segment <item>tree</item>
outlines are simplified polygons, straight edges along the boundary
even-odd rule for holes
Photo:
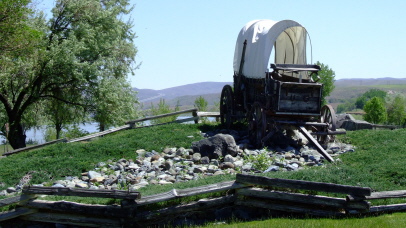
[[[363,109],[367,101],[374,97],[376,97],[380,98],[384,100],[387,94],[386,92],[378,89],[371,89],[367,91],[362,95],[363,96],[358,97],[355,103],[356,108]]]
[[[167,103],[166,105],[165,99],[161,99],[156,108],[151,102],[151,107],[150,112],[151,110],[151,115],[154,116],[179,111],[179,106],[177,105],[172,112],[171,108]],[[152,124],[157,124],[175,121],[177,119],[178,115],[172,115],[174,116],[170,116],[152,120],[151,121]]]
[[[388,119],[388,123],[398,125],[402,125],[406,117],[406,112],[405,99],[398,95],[394,99],[389,105],[388,110],[387,108]]]
[[[355,109],[355,106],[353,102],[348,101],[342,104],[339,104],[337,107],[337,113],[342,113],[347,111],[351,111],[351,110]]]
[[[129,14],[132,8],[128,8],[128,0],[111,0],[107,1],[91,0],[57,0],[52,12],[53,16],[46,25],[43,17],[34,14],[28,10],[23,15],[22,20],[29,29],[23,30],[30,36],[13,39],[20,42],[12,45],[25,48],[15,48],[18,52],[1,53],[2,66],[0,74],[0,100],[4,107],[6,115],[4,122],[8,122],[10,130],[7,138],[14,149],[25,147],[25,139],[23,127],[23,117],[34,104],[38,104],[46,100],[58,100],[70,106],[78,106],[88,110],[92,109],[103,79],[112,78],[123,80],[127,77],[128,73],[132,72],[136,50],[133,44],[134,34],[131,30],[131,21],[125,22],[120,20],[121,15]],[[24,47],[27,39],[33,41]],[[11,0],[15,2],[21,1]]]
[[[17,148],[25,146],[25,137],[23,125],[23,120],[34,120],[27,114],[36,108],[23,102],[33,98],[28,95],[28,90],[32,89],[32,85],[29,81],[34,80],[34,59],[41,56],[43,49],[41,49],[42,39],[44,32],[37,26],[43,22],[42,17],[33,18],[33,12],[29,7],[30,0],[10,0],[0,2],[0,105],[1,103],[0,112],[4,113],[0,116],[1,134],[7,137],[12,147]]]
[[[195,107],[200,111],[207,111],[208,102],[201,96],[199,96],[199,97],[195,99],[194,104]]]
[[[49,99],[44,105],[44,112],[46,115],[46,125],[50,125],[54,127],[55,133],[55,139],[60,139],[61,135],[63,129],[68,127],[69,125],[76,124],[85,118],[85,111],[83,107],[71,105],[56,99]]]
[[[99,123],[99,130],[103,131],[112,126],[123,124],[127,121],[137,118],[137,110],[135,106],[138,102],[136,98],[136,92],[133,90],[128,82],[122,79],[111,78],[107,78],[101,81],[100,86],[96,94],[95,101],[94,110],[92,110],[94,120]]]
[[[386,121],[387,117],[386,113],[386,109],[384,103],[382,99],[377,97],[374,97],[368,101],[367,102],[364,107],[365,114],[364,117],[365,120],[374,124],[382,123]]]
[[[318,82],[323,84],[322,99],[321,97],[322,102],[322,106],[323,105],[327,104],[326,97],[330,95],[330,93],[334,90],[335,86],[334,85],[335,77],[335,73],[332,69],[327,66],[329,65],[324,65],[324,64],[318,61],[317,60],[316,65],[319,65],[321,69],[318,73],[318,75],[320,78],[320,80]]]

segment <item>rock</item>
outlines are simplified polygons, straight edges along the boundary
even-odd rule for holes
[[[199,153],[194,153],[192,157],[194,163],[195,162],[199,162],[201,158],[201,154]]]
[[[193,142],[191,148],[192,148],[194,152],[198,152],[199,153],[203,156],[207,156],[210,158],[217,158],[221,156],[225,156],[228,154],[235,156],[237,155],[238,149],[234,139],[231,135],[219,134],[215,135],[215,136],[195,142]]]
[[[237,160],[239,161],[236,161],[233,163],[235,167],[242,167],[243,165],[243,161],[241,160]]]
[[[7,190],[3,190],[1,191],[0,192],[0,196],[4,196],[8,195],[8,194]]]
[[[140,149],[136,150],[136,152],[138,155],[139,156],[144,156],[146,152],[144,149]]]
[[[75,187],[80,188],[87,188],[88,186],[88,184],[83,182],[79,182],[81,183],[76,183]]]
[[[288,160],[292,159],[293,156],[294,158],[294,154],[290,152],[286,152],[285,155],[285,159],[290,159]]]
[[[210,162],[210,158],[206,156],[202,157],[200,160],[201,164],[209,164]]]
[[[164,166],[166,170],[170,170],[173,166],[173,161],[171,160],[166,160],[164,164]]]
[[[227,154],[224,158],[224,162],[227,162],[234,163],[234,157],[229,154]]]
[[[156,154],[151,157],[151,162],[156,161],[160,158],[160,155]]]
[[[213,175],[215,176],[220,175],[224,175],[224,172],[220,170],[218,171],[216,171]]]
[[[89,181],[93,183],[101,183],[106,179],[102,176],[98,176],[98,177],[91,178]]]
[[[299,167],[300,166],[296,163],[291,163],[287,165],[286,165],[285,169],[286,168],[289,170],[297,170]]]
[[[170,184],[174,184],[172,182],[164,180],[159,180],[158,184],[163,185]]]
[[[17,192],[16,188],[12,187],[8,187],[6,190],[6,191],[8,194],[12,193]],[[63,185],[62,187],[64,187]]]
[[[126,167],[129,169],[131,169],[135,170],[141,168],[136,164],[132,164]]]
[[[147,157],[151,157],[158,154],[156,151],[153,151],[149,152],[145,152],[145,155],[143,156]]]
[[[241,167],[243,171],[244,170],[247,171],[247,170],[251,170],[252,168],[252,164],[250,163],[246,163],[248,164],[245,164]]]
[[[155,185],[158,184],[158,181],[156,180],[152,180],[149,182],[151,185]]]
[[[350,131],[366,129],[371,129],[373,128],[372,124],[366,121],[358,120],[345,120],[340,127],[340,128],[344,128],[346,130]]]
[[[94,190],[98,190],[100,188],[98,187],[93,185],[89,187],[89,189]]]
[[[106,163],[104,162],[99,162],[97,165],[97,167],[102,167],[106,166]]]
[[[233,163],[229,162],[225,162],[221,164],[220,164],[219,168],[223,169],[234,168],[235,167]]]
[[[93,179],[97,177],[101,177],[103,175],[95,171],[89,171],[88,174],[89,179]]]
[[[275,165],[272,165],[262,173],[266,173],[272,171],[279,171],[280,167]]]

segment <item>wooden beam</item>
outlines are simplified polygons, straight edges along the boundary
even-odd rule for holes
[[[242,189],[237,190],[237,194],[245,196],[253,197],[257,198],[272,199],[293,202],[303,204],[308,204],[325,206],[344,209],[364,210],[368,210],[370,207],[369,203],[362,201],[350,203],[345,200],[346,199],[315,195],[311,195],[295,193],[284,192],[271,190],[267,190],[259,188],[248,188]]]
[[[179,205],[165,208],[154,211],[150,211],[144,212],[137,214],[135,220],[140,221],[150,220],[150,221],[155,223],[160,220],[168,220],[168,217],[176,215],[176,216],[183,215],[188,212],[197,211],[201,211],[206,210],[210,208],[216,207],[220,207],[226,205],[231,205],[235,202],[235,198],[232,194],[227,196],[225,196],[212,199],[202,199],[198,201],[183,205]]]
[[[122,208],[118,205],[108,205],[86,204],[78,203],[74,202],[60,201],[34,200],[33,200],[24,205],[27,207],[40,210],[47,210],[57,212],[70,213],[84,215],[98,216],[102,216],[122,218],[127,218],[133,215],[127,210]]]
[[[65,138],[63,139],[59,139],[44,143],[27,147],[22,148],[7,152],[3,154],[3,156],[7,156],[18,153],[25,151],[27,151],[43,147],[49,145],[61,142],[67,142],[67,139]]]
[[[77,142],[82,141],[88,140],[92,138],[98,137],[112,133],[122,130],[125,130],[130,128],[130,125],[125,125],[115,128],[100,132],[99,132],[82,137],[73,139],[68,141],[67,143]]]
[[[195,112],[199,109],[193,108],[195,109],[191,109],[175,112],[170,113],[154,116],[148,117],[140,119],[129,121],[125,123],[127,124],[133,124],[139,122],[141,122],[154,119],[176,115],[182,114],[184,113]]]
[[[17,203],[21,204],[31,199],[36,198],[36,196],[34,195],[19,195],[17,196],[16,196],[8,198],[1,200],[0,201],[0,207],[2,207]]]
[[[389,205],[375,206],[371,207],[369,211],[370,213],[383,212],[387,213],[392,212],[406,211],[406,204],[391,204],[393,205]]]
[[[309,133],[303,126],[300,126],[298,127],[300,132],[314,145],[319,153],[330,162],[334,162],[334,160],[324,149]]]
[[[244,184],[274,187],[289,188],[291,189],[306,190],[325,192],[341,193],[345,194],[358,195],[371,195],[371,188],[358,187],[328,183],[316,182],[297,180],[284,179],[272,178],[251,175],[241,174],[236,174],[236,182]]]
[[[139,199],[141,196],[140,192],[134,192],[119,190],[111,190],[97,189],[97,190],[77,188],[57,187],[44,187],[30,186],[26,186],[22,189],[24,194],[29,194],[52,195],[68,196],[91,197],[105,198],[126,199]]]
[[[305,207],[293,205],[288,205],[279,203],[275,203],[262,200],[247,199],[243,200],[237,200],[235,203],[236,205],[252,207],[269,209],[272,210],[288,212],[292,213],[298,213],[317,216],[327,217],[336,216],[340,216],[344,215],[344,213],[336,211],[321,210]]]
[[[145,205],[160,202],[167,201],[173,199],[191,196],[208,193],[214,192],[225,191],[245,187],[245,185],[240,184],[233,181],[224,182],[208,185],[192,188],[179,190],[173,189],[170,191],[163,193],[148,196],[144,196],[140,199],[136,200],[137,205]]]
[[[24,208],[17,208],[16,210],[8,211],[9,212],[0,213],[0,221],[3,221],[19,217],[25,215],[35,213],[38,211],[34,209]]]
[[[220,112],[197,112],[197,116],[202,117],[220,117]]]
[[[103,218],[89,217],[82,215],[78,215],[59,213],[40,212],[32,214],[26,215],[21,217],[21,219],[28,221],[42,222],[62,224],[82,226],[91,227],[122,227],[121,221],[119,219],[109,218]]]
[[[350,201],[369,200],[377,199],[396,198],[406,198],[406,190],[396,190],[394,191],[388,191],[376,192],[372,192],[370,196],[365,196],[347,195],[345,200]]]

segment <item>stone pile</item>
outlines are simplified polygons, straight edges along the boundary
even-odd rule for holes
[[[218,132],[204,133],[205,139],[193,143],[191,149],[181,148],[165,148],[162,152],[137,150],[137,158],[133,160],[127,159],[112,160],[99,162],[93,170],[84,173],[79,177],[67,177],[63,180],[58,180],[52,183],[45,183],[41,184],[29,183],[36,186],[71,187],[95,189],[122,189],[135,191],[148,185],[163,185],[195,180],[209,176],[240,173],[245,174],[280,171],[294,171],[313,166],[320,166],[324,164],[324,158],[314,149],[306,144],[300,136],[294,137],[295,145],[277,144],[262,150],[252,149],[246,136],[242,132],[232,131],[225,135]],[[342,153],[354,151],[352,145],[337,143],[330,143],[326,151],[333,157]],[[3,190],[0,195],[10,194],[21,189],[23,184]]]

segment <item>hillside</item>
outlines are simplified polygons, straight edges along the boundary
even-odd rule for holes
[[[374,88],[386,91],[392,94],[396,94],[397,93],[402,94],[406,94],[406,78],[399,79],[393,78],[380,78],[376,79],[343,79],[335,81],[335,88],[327,99],[330,103],[341,103],[346,100],[358,97],[370,89]]]
[[[179,104],[182,109],[193,107],[194,102],[197,97],[202,96],[208,101],[209,109],[213,109],[218,105],[220,97],[221,91],[224,85],[228,84],[232,85],[232,82],[201,82],[199,83],[190,84],[164,89],[160,90],[144,89],[140,89],[134,88],[134,90],[138,92],[139,101],[143,104],[145,109],[149,108],[151,103],[159,102],[160,99],[165,99],[166,103],[173,107]],[[341,103],[348,99],[355,98],[372,88],[377,88],[392,93],[406,94],[406,78],[387,78],[369,79],[341,79],[335,81],[335,89],[327,99],[331,103]]]
[[[140,102],[155,101],[161,98],[168,100],[184,96],[191,96],[196,95],[211,94],[216,93],[220,94],[222,89],[224,85],[228,84],[232,84],[232,82],[199,82],[201,83],[196,83],[179,86],[160,90],[142,89],[134,88],[134,90],[138,92],[138,97]]]

